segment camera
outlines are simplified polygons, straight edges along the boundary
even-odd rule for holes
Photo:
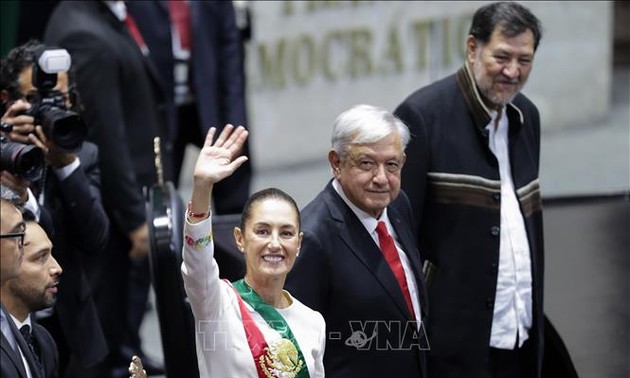
[[[71,63],[70,54],[64,49],[53,49],[42,47],[36,53],[32,68],[32,85],[37,88],[37,95],[30,99],[31,108],[24,113],[35,118],[35,125],[41,125],[46,136],[54,142],[60,148],[69,152],[75,152],[79,150],[87,134],[87,129],[80,115],[67,109],[64,94],[54,89],[57,83],[57,73],[69,71]]]
[[[10,141],[5,136],[0,136],[0,170],[5,170],[17,175],[31,182],[38,180],[41,176],[45,164],[43,151],[39,148],[33,145],[27,145]]]

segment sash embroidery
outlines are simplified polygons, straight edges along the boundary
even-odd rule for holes
[[[290,328],[283,317],[274,307],[267,304],[242,279],[231,285],[238,299],[243,325],[258,374],[259,378],[310,378],[304,357]],[[271,327],[281,335],[281,339],[268,345],[260,330],[251,316],[244,302],[250,305],[267,323]]]

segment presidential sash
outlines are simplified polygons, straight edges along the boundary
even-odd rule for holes
[[[252,353],[259,378],[310,378],[303,354],[289,326],[279,312],[272,306],[264,302],[256,292],[242,280],[233,283],[232,287],[236,292],[243,324],[249,346]],[[281,339],[273,342],[269,346],[260,330],[251,316],[244,302],[250,305],[266,322],[269,326],[280,334]]]

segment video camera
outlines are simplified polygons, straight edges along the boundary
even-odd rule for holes
[[[17,175],[31,182],[40,179],[44,165],[44,154],[41,149],[33,145],[27,145],[10,141],[5,136],[0,136],[0,170],[5,170]]]
[[[32,68],[32,85],[37,88],[37,96],[31,100],[31,108],[24,113],[35,118],[34,125],[41,125],[45,134],[57,146],[69,152],[75,152],[79,150],[87,134],[87,129],[80,115],[67,109],[63,93],[54,89],[57,84],[57,74],[61,72],[68,72],[71,65],[71,57],[66,49],[52,49],[42,46],[36,53]]]

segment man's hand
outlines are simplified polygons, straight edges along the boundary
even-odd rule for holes
[[[61,168],[73,162],[78,154],[65,151],[56,146],[52,141],[47,138],[40,125],[34,126],[34,117],[21,114],[32,106],[24,100],[19,100],[12,104],[2,117],[2,122],[12,126],[12,130],[3,134],[10,140],[24,144],[33,144],[44,151],[46,163],[56,168]]]
[[[128,234],[131,241],[132,245],[129,255],[130,259],[137,260],[144,257],[148,255],[149,249],[149,237],[148,226],[146,222]]]
[[[33,116],[22,114],[32,106],[29,103],[23,100],[16,100],[6,111],[1,120],[3,124],[7,124],[12,126],[12,131],[3,133],[6,137],[12,141],[27,144],[30,142],[28,135],[34,132],[35,128]]]
[[[61,168],[73,162],[76,158],[78,154],[74,153],[68,152],[58,147],[52,140],[48,140],[41,126],[36,126],[35,131],[36,135],[34,134],[29,135],[29,141],[34,144],[45,152],[45,162],[55,168]]]

